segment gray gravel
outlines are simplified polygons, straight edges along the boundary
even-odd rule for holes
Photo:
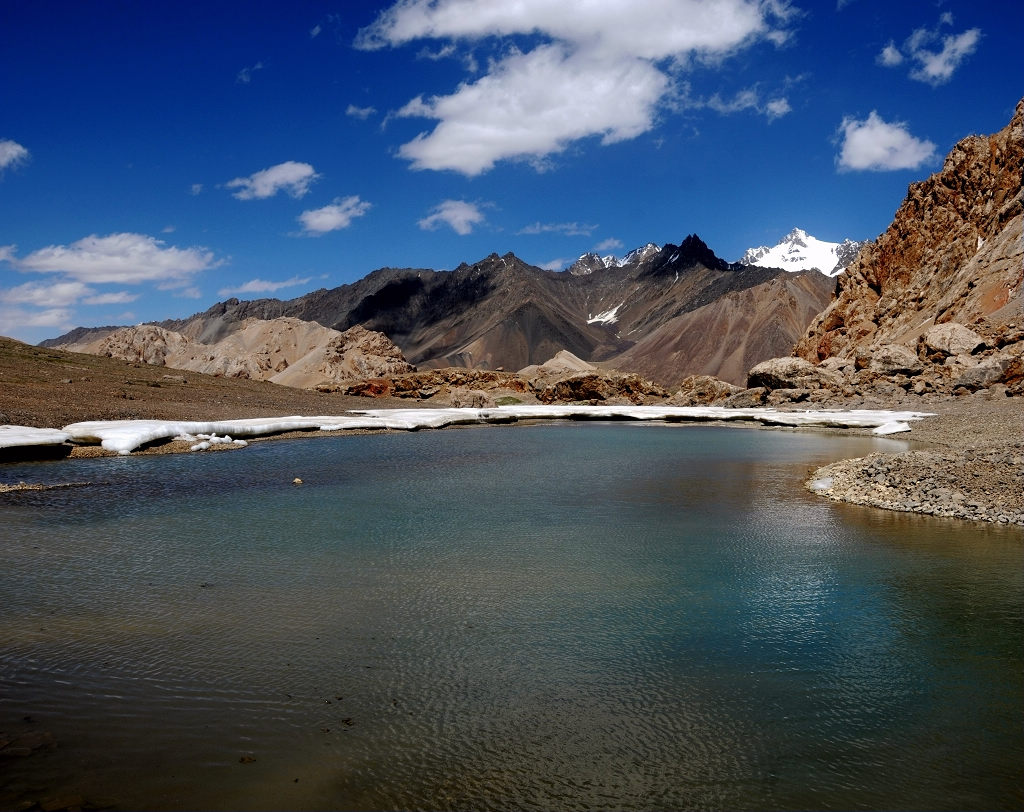
[[[807,481],[808,488],[833,500],[946,517],[1024,526],[1024,398],[990,400],[975,396],[921,404],[921,411],[935,411],[938,415],[913,423],[909,437],[921,448],[895,455],[877,455],[838,462],[815,471]]]

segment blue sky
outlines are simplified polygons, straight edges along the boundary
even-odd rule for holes
[[[696,232],[722,257],[734,261],[750,246],[774,243],[795,225],[824,240],[873,239],[886,228],[911,183],[937,171],[950,147],[965,134],[994,132],[1006,124],[1024,90],[1019,59],[1024,3],[985,0],[924,2],[731,0],[405,0],[401,2],[63,2],[0,0],[0,333],[33,343],[79,325],[125,324],[189,315],[225,298],[291,297],[356,280],[380,266],[446,268],[508,250],[535,265],[560,269],[585,251],[621,254],[647,242],[676,242]]]

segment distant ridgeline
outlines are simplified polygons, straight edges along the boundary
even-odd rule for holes
[[[383,268],[356,282],[329,290],[321,289],[291,300],[225,301],[187,319],[161,322],[156,326],[201,344],[213,344],[245,329],[247,319],[272,320],[287,317],[342,331],[358,325],[382,333],[396,343],[408,361],[421,368],[460,367],[514,370],[545,362],[563,350],[606,367],[636,372],[669,386],[690,374],[710,374],[740,384],[754,363],[789,352],[812,319],[827,303],[835,282],[818,272],[789,273],[779,268],[750,267],[722,260],[694,234],[678,245],[649,245],[607,265],[581,272],[581,260],[568,272],[547,271],[525,263],[513,254],[493,254],[472,265],[464,263],[452,271]],[[100,341],[117,328],[79,329],[43,344],[96,353]]]

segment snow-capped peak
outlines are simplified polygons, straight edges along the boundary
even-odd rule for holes
[[[778,268],[790,271],[796,271],[814,269],[828,276],[836,276],[852,262],[863,243],[846,239],[840,243],[827,242],[816,238],[799,228],[794,228],[774,246],[762,246],[748,249],[739,260],[739,264]]]

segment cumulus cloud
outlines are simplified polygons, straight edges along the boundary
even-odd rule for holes
[[[21,259],[12,256],[8,259],[21,271],[63,274],[76,281],[93,284],[104,283],[135,284],[152,281],[166,284],[188,279],[200,272],[221,264],[208,249],[200,247],[178,248],[150,236],[133,233],[118,233],[100,237],[92,234],[69,245],[52,245],[38,250]]]
[[[609,238],[595,245],[595,251],[601,252],[618,250],[624,247],[622,240],[615,238]]]
[[[239,286],[224,288],[218,291],[218,296],[230,296],[240,294],[263,293],[271,293],[281,289],[308,284],[313,277],[294,277],[278,282],[259,279],[250,280]]]
[[[574,259],[562,258],[558,258],[540,264],[538,267],[544,270],[555,271],[563,270],[567,266],[574,261]]]
[[[539,221],[522,228],[516,233],[519,235],[537,235],[547,233],[560,233],[569,236],[590,236],[597,227],[597,225],[587,224],[582,224],[577,222],[565,223],[540,223]]]
[[[318,209],[304,211],[297,219],[303,226],[305,235],[318,236],[329,232],[347,228],[355,218],[363,216],[373,205],[357,196],[349,196],[344,198],[335,198],[331,204]]]
[[[942,26],[954,24],[952,15],[947,12],[941,15],[939,22],[934,28],[920,27],[913,32],[899,49],[892,40],[882,50],[875,61],[886,68],[899,66],[909,59],[915,66],[909,74],[911,78],[936,86],[947,83],[966,58],[976,51],[982,35],[980,28],[971,28],[959,34],[942,35]]]
[[[346,115],[362,120],[366,120],[377,112],[376,108],[371,106],[363,107],[358,107],[353,104],[349,104],[346,110]]]
[[[28,160],[29,156],[29,151],[22,145],[12,140],[6,139],[0,141],[0,175],[4,169],[16,167]]]
[[[918,139],[909,133],[905,122],[886,122],[873,110],[865,120],[858,120],[851,117],[844,117],[839,129],[841,141],[838,162],[839,170],[861,170],[882,171],[908,169],[916,169],[936,156],[936,145],[930,141]]]
[[[433,209],[428,216],[418,221],[419,228],[426,230],[434,230],[443,225],[448,225],[458,234],[464,236],[470,234],[475,226],[485,222],[485,217],[477,204],[459,200],[445,200]]]
[[[401,146],[398,154],[418,169],[452,170],[471,176],[486,172],[500,160],[526,160],[543,167],[543,159],[584,138],[599,136],[603,145],[634,138],[652,128],[660,111],[670,103],[679,69],[696,60],[715,61],[763,39],[781,44],[788,36],[783,26],[791,13],[785,3],[759,0],[606,0],[572,3],[552,3],[548,0],[522,0],[516,3],[481,3],[470,0],[403,0],[384,12],[357,36],[356,47],[371,49],[399,46],[420,39],[467,41],[538,34],[545,40],[529,51],[510,49],[491,62],[486,74],[473,82],[463,82],[452,94],[413,99],[396,114],[436,119],[438,125]],[[781,114],[777,104],[771,114]]]
[[[263,199],[271,197],[282,191],[295,198],[301,198],[308,192],[311,184],[320,177],[309,163],[287,161],[280,164],[258,171],[247,177],[238,177],[224,184],[228,189],[238,189],[232,196],[241,200]]]
[[[198,195],[202,192],[203,188],[203,183],[193,183],[190,188],[190,194],[194,196]]]

